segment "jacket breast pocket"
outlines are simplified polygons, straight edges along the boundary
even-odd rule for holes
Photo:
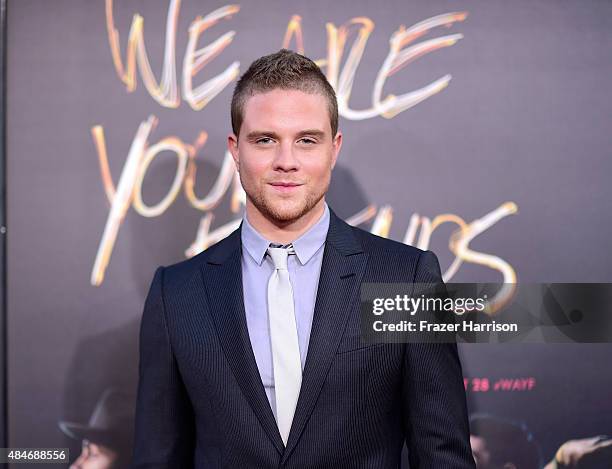
[[[359,334],[350,333],[352,334],[345,335],[341,341],[337,350],[336,355],[357,352],[364,352],[371,349],[385,345],[385,343],[368,343],[364,342]]]
[[[350,314],[341,340],[336,353],[338,355],[344,354],[346,353],[363,352],[385,344],[379,343],[372,343],[364,342],[361,333],[361,325],[360,311],[357,305],[352,310]]]

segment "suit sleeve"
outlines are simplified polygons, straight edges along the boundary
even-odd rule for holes
[[[134,448],[131,469],[169,469],[193,467],[193,450],[195,434],[191,404],[182,381],[170,342],[166,317],[163,288],[164,268],[160,266],[156,271],[146,299],[140,327],[139,358],[139,377],[135,421]]]
[[[403,413],[406,442],[408,446],[410,469],[476,469],[470,446],[467,406],[461,366],[456,342],[446,343],[407,343],[405,349],[403,381]],[[414,282],[431,284],[443,286],[438,259],[431,251],[421,253],[417,267]]]

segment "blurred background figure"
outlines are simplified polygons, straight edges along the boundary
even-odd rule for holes
[[[70,469],[127,469],[131,458],[134,418],[135,396],[114,388],[108,388],[103,393],[97,403],[87,424],[62,421],[58,422],[59,427],[67,436],[82,441],[82,451],[78,458],[71,464]]]
[[[561,445],[557,451],[554,458],[546,465],[544,469],[558,469],[565,468],[588,469],[608,469],[612,467],[612,438],[606,435],[601,435],[589,438],[570,440]]]
[[[506,420],[486,414],[473,414],[470,418],[470,442],[474,458],[478,469],[540,469],[542,466],[539,446],[527,428],[525,424]]]

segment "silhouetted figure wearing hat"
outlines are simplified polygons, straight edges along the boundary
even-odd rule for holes
[[[87,424],[62,421],[58,423],[61,430],[70,437],[83,442],[82,451],[78,458],[71,464],[70,469],[123,469],[129,467],[133,435],[135,396],[121,391],[115,388],[108,388],[101,395]]]

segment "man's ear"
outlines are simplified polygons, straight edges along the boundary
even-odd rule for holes
[[[233,158],[237,170],[239,173],[239,162],[238,141],[238,137],[233,133],[228,135],[227,145],[228,143],[228,148]]]
[[[341,131],[337,131],[332,143],[333,150],[332,159],[332,166],[331,164],[332,170],[335,166],[336,162],[339,155],[342,144],[342,135]]]

